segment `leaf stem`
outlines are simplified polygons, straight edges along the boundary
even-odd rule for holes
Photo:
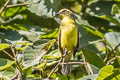
[[[21,3],[19,4],[7,5],[7,8],[15,7],[20,6],[25,6],[30,4],[27,3]]]
[[[7,51],[3,50],[2,50],[4,53],[8,55],[11,59],[15,60],[14,57],[10,55]]]

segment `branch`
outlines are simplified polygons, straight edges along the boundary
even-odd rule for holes
[[[85,53],[83,49],[82,51],[83,52],[82,57],[85,64],[84,66],[86,70],[86,71],[89,75],[93,74],[93,71],[90,65],[87,60],[87,58],[85,58],[84,53]]]
[[[10,58],[11,59],[15,61],[14,57],[7,52],[6,50],[2,50],[5,54],[9,56]]]
[[[114,57],[108,61],[106,65],[108,65],[117,58],[120,58],[120,56],[116,56]]]
[[[50,77],[54,72],[61,63],[62,62],[64,57],[69,53],[65,52],[65,54],[63,54],[58,63],[52,70],[47,78],[48,80]]]
[[[7,0],[3,7],[1,8],[0,13],[0,17],[3,11],[7,6],[10,0]]]
[[[107,45],[113,50],[109,53],[108,54],[106,49],[106,55],[104,59],[104,62],[106,62],[108,58],[109,54],[114,53],[114,52],[120,45],[120,43],[113,49],[109,42],[107,41],[105,37],[104,38],[104,39],[106,43],[106,45]],[[107,50],[107,47],[106,48]]]
[[[25,6],[30,4],[27,3],[21,3],[19,4],[7,5],[7,8],[15,7],[20,6]]]
[[[115,51],[120,45],[120,42],[111,52],[111,53]]]
[[[18,79],[18,73],[14,76],[9,80],[14,80]]]
[[[50,77],[54,72],[60,64],[62,62],[63,58],[64,57],[61,57],[58,63],[52,70],[47,78],[48,80]]]
[[[79,64],[77,65],[82,64],[86,64],[83,62],[68,62],[66,63],[65,61],[64,63],[60,63],[61,65],[64,64]]]
[[[112,50],[109,54],[113,53],[120,45],[120,43],[113,49]],[[105,59],[103,60],[106,61],[108,56],[106,55]]]

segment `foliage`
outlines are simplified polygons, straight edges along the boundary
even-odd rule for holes
[[[58,38],[60,20],[58,17],[54,17],[55,13],[59,11],[59,10],[63,8],[67,8],[73,11],[75,18],[75,20],[79,28],[79,35],[80,39],[79,41],[80,49],[75,56],[71,61],[77,63],[71,65],[72,69],[71,73],[67,76],[61,74],[61,66],[60,64],[50,77],[50,79],[61,80],[119,80],[120,78],[120,32],[119,34],[120,28],[120,0],[0,0],[0,79],[5,80],[16,80],[14,79],[21,80],[37,80],[46,79],[54,68],[62,56],[58,50],[58,41],[57,36]],[[8,1],[8,4],[5,3]]]

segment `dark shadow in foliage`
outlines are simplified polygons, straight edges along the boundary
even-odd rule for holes
[[[44,18],[36,15],[32,13],[28,12],[28,16],[27,21],[28,21],[34,25],[38,25],[42,27],[45,27],[53,29],[59,26],[57,22],[52,18]],[[32,18],[31,19],[31,17],[32,17]]]
[[[91,25],[95,27],[97,27],[95,28],[104,33],[105,33],[109,31],[109,29],[116,30],[114,31],[119,31],[120,29],[120,27],[114,24],[115,25],[110,25],[110,21],[105,20],[105,19],[94,16],[92,16],[88,14],[88,15],[85,16],[85,19],[88,20],[88,21],[90,24]],[[103,28],[104,28],[104,29],[103,30]]]
[[[80,48],[83,48],[89,45],[89,42],[95,41],[101,38],[94,36],[90,35],[90,33],[85,30],[82,26],[79,26],[79,35],[80,37],[79,42]]]
[[[115,1],[108,1],[110,0],[106,1],[99,0],[98,2],[94,3],[93,4],[89,6],[92,10],[91,11],[98,15],[107,15],[111,16],[111,13],[112,5],[115,4]],[[100,8],[98,10],[95,8]]]
[[[101,29],[103,26],[106,30],[108,27],[110,22],[104,19],[94,16],[92,16],[88,14],[88,15],[85,16],[85,20],[86,18],[90,24],[91,25],[95,27],[99,30],[102,31]]]
[[[1,51],[0,52],[0,58],[8,59],[9,60],[14,60],[10,57],[4,52],[5,50],[8,54],[9,52],[9,56],[10,54],[13,58],[14,57],[12,52],[11,48],[8,48],[4,49],[4,51]]]
[[[2,34],[3,32],[2,39],[3,37],[2,42],[5,42],[5,38],[6,39],[10,41],[15,41],[20,40],[22,36],[16,31],[10,30],[1,30]]]

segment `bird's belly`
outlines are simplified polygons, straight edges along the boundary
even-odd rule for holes
[[[78,41],[77,36],[78,38],[77,34],[78,36],[77,32],[78,34],[77,29],[78,28],[71,27],[67,28],[62,29],[61,36],[61,49],[62,47],[64,51],[66,47],[68,51],[74,51],[72,50],[76,47],[77,43],[77,39]]]

